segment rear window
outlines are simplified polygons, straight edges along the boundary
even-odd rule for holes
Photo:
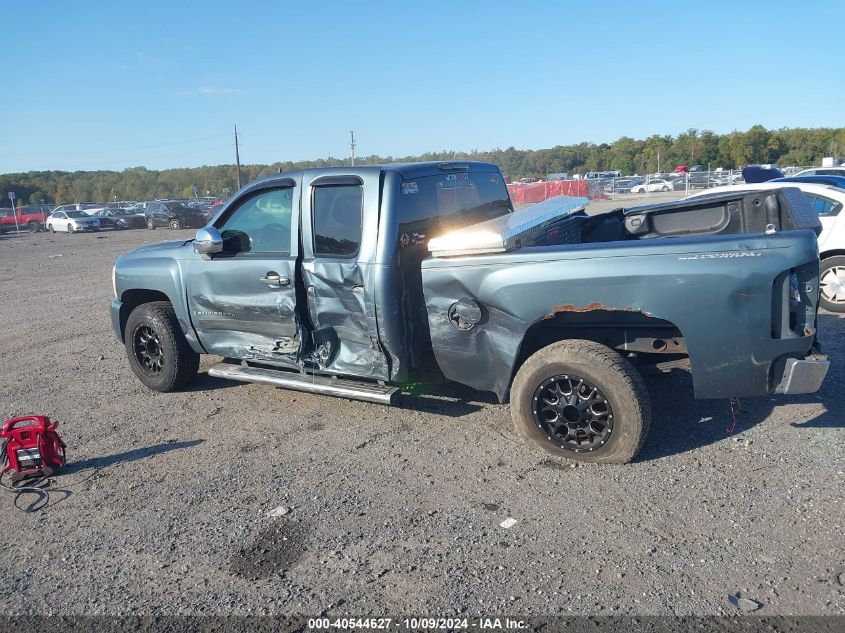
[[[506,185],[498,172],[463,173],[449,173],[404,180],[401,184],[399,211],[400,231],[402,238],[416,243],[429,240],[437,235],[509,213],[513,211]],[[411,241],[410,235],[419,236]]]

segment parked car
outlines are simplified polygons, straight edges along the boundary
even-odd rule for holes
[[[112,209],[108,208],[98,210],[90,214],[100,220],[101,228],[119,229],[142,228],[146,226],[146,218],[144,214],[131,211],[127,209],[119,208]]]
[[[841,167],[816,167],[803,170],[791,175],[793,176],[845,176],[845,166]]]
[[[774,179],[768,182],[791,182],[798,183],[817,184],[838,187],[845,189],[845,173],[841,176],[824,176],[820,175],[816,176],[802,176],[798,177],[794,176],[790,176]]]
[[[654,192],[658,191],[667,192],[672,190],[673,186],[671,182],[667,180],[659,178],[653,178],[648,181],[635,186],[631,188],[631,193],[637,193]]]
[[[154,229],[158,227],[168,227],[174,230],[184,228],[199,228],[206,224],[207,219],[201,210],[183,203],[166,201],[166,202],[148,202],[145,211],[145,219],[148,229]]]
[[[217,202],[212,204],[206,209],[205,208],[204,214],[206,219],[206,223],[212,219],[226,204],[225,202]]]
[[[46,205],[27,205],[13,210],[11,208],[0,210],[0,233],[8,232],[17,230],[24,230],[34,233],[44,230],[46,220],[49,215],[49,207]]]
[[[695,194],[695,196],[718,194],[733,191],[751,191],[793,187],[799,188],[809,200],[811,207],[819,217],[823,229],[818,238],[818,246],[820,261],[820,305],[831,312],[845,312],[845,213],[841,213],[845,202],[845,188],[818,183],[795,181],[795,178],[784,178],[761,183],[738,185],[720,188]],[[836,178],[830,175],[826,178]]]
[[[67,211],[59,210],[53,212],[47,219],[47,229],[51,232],[66,232],[70,233],[96,231],[100,231],[100,223],[98,219],[89,215],[83,211],[79,210],[71,210]]]
[[[105,204],[86,202],[88,203],[72,203],[59,205],[53,209],[53,212],[60,211],[68,212],[69,211],[86,211],[89,215],[94,212],[101,209],[107,208]]]
[[[830,365],[816,345],[818,268],[816,237],[822,227],[796,189],[765,192],[766,217],[758,214],[758,193],[741,192],[697,200],[643,205],[592,216],[582,210],[587,200],[557,197],[515,213],[502,174],[494,164],[463,161],[318,169],[276,174],[259,179],[240,190],[213,223],[197,231],[194,242],[176,241],[142,247],[118,257],[113,272],[112,324],[134,374],[150,389],[166,392],[184,387],[195,378],[202,352],[229,358],[207,370],[213,376],[388,404],[400,397],[402,385],[426,379],[454,381],[509,401],[516,431],[531,444],[556,456],[595,462],[626,463],[637,454],[649,429],[650,407],[646,386],[632,361],[646,366],[667,359],[688,360],[696,398],[816,392]]]

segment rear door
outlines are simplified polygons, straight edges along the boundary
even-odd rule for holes
[[[299,183],[292,179],[284,179],[262,188],[246,191],[213,224],[220,232],[223,239],[223,252],[208,256],[195,255],[189,262],[186,282],[190,317],[202,344],[209,353],[297,368],[301,341],[300,322],[297,316],[295,272],[298,247]]]
[[[374,264],[378,235],[380,170],[365,170],[356,175],[350,174],[321,175],[313,179],[307,176],[303,184],[303,249],[302,274],[310,324],[313,329],[311,343],[313,350],[311,357],[316,370],[334,374],[383,379],[388,379],[388,363],[380,344],[376,322],[375,285],[376,267],[382,264]]]

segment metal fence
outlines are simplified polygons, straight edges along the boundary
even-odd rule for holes
[[[624,200],[657,198],[676,199],[700,190],[744,183],[741,170],[725,170],[719,169],[683,173],[653,174],[642,176],[623,176],[608,178],[590,178],[566,180],[553,180],[524,183],[513,183],[508,186],[514,204],[522,204],[540,202],[548,198],[563,195],[586,197],[593,200]],[[781,169],[788,176],[806,168],[795,166]]]

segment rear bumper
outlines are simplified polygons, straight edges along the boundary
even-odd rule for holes
[[[788,395],[814,393],[820,389],[829,367],[829,361],[826,356],[818,354],[812,354],[802,359],[787,359],[780,382],[775,389],[775,393]]]

